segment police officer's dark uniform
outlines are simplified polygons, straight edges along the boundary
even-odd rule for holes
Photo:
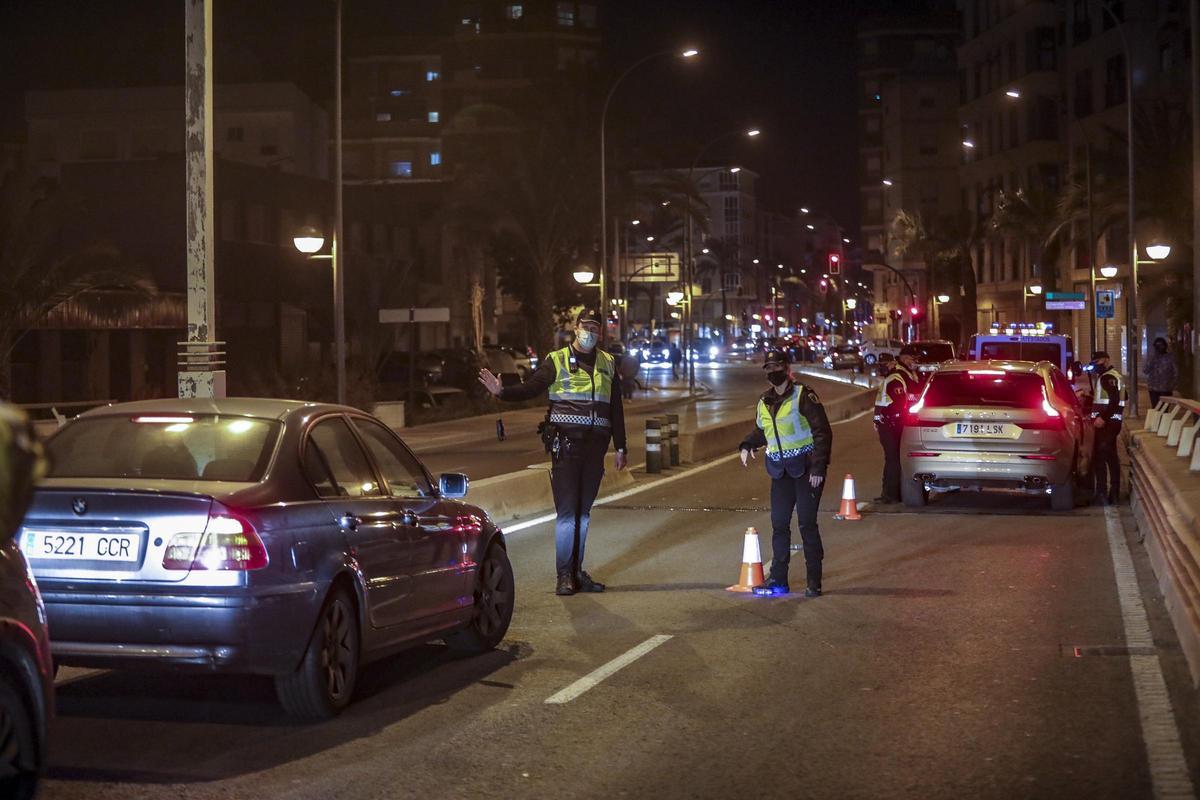
[[[909,381],[911,374],[901,363],[892,359],[885,361],[881,356],[880,363],[886,365],[883,381],[879,386],[874,409],[874,422],[884,455],[881,495],[874,500],[878,504],[895,504],[901,502],[901,481],[900,448],[904,416],[909,404],[910,385]]]
[[[1107,352],[1099,351],[1093,355],[1092,362],[1100,373],[1094,396],[1091,415],[1097,428],[1094,435],[1093,472],[1096,501],[1117,504],[1120,492],[1120,461],[1118,449],[1118,442],[1122,426],[1125,401],[1125,389],[1123,377],[1111,363]]]
[[[778,351],[771,351],[765,356],[764,367],[773,385],[758,401],[756,426],[739,447],[752,454],[761,447],[767,447],[766,468],[771,480],[772,563],[767,586],[754,590],[759,594],[781,594],[789,591],[788,578],[791,536],[791,519],[794,511],[797,517],[805,557],[807,586],[805,596],[814,597],[821,595],[823,550],[817,520],[817,514],[832,446],[832,430],[823,407],[815,392],[789,375],[787,355]]]
[[[591,510],[599,489],[604,470],[604,461],[610,439],[619,453],[627,452],[620,376],[615,357],[597,347],[594,341],[582,346],[580,336],[595,334],[579,330],[583,323],[602,324],[602,318],[595,309],[586,309],[577,316],[576,343],[548,354],[523,384],[503,388],[498,397],[507,401],[524,401],[548,391],[550,402],[546,420],[540,429],[552,461],[551,482],[556,511],[556,543],[557,595],[571,595],[577,592],[602,592],[606,588],[582,569]]]

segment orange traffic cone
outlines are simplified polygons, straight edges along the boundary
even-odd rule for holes
[[[861,520],[861,516],[858,512],[855,494],[855,484],[853,476],[847,472],[844,481],[843,495],[839,512],[834,515],[834,519],[841,520]]]
[[[743,552],[743,560],[738,584],[727,587],[727,591],[748,593],[758,587],[766,584],[757,529],[749,526],[745,534]]]

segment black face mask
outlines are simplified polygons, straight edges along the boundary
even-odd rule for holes
[[[1155,346],[1155,351],[1160,354],[1165,354],[1167,351],[1167,346],[1159,344]]]
[[[787,382],[788,378],[788,375],[786,371],[773,371],[767,373],[767,378],[770,383],[775,386],[780,386]]]

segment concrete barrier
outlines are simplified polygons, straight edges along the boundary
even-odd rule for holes
[[[746,419],[700,429],[685,429],[680,431],[679,437],[680,455],[683,463],[694,463],[734,452],[755,423],[749,414]],[[840,421],[872,408],[874,404],[875,390],[869,389],[825,403],[826,413],[831,423]]]
[[[1200,686],[1200,482],[1195,473],[1195,435],[1200,404],[1176,398],[1160,405],[1153,419],[1148,419],[1144,430],[1130,430],[1126,436],[1131,466],[1131,505],[1168,612],[1178,636],[1195,685]]]

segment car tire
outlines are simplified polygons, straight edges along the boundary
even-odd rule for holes
[[[0,679],[0,797],[28,800],[36,796],[41,763],[41,753],[37,742],[36,724],[29,707],[20,694],[7,680]]]
[[[348,592],[343,589],[334,589],[324,604],[300,665],[295,671],[275,678],[276,694],[285,711],[295,718],[307,720],[324,720],[336,716],[349,704],[354,692],[360,659],[359,630],[355,606]]]
[[[874,354],[869,354],[865,356],[865,361],[867,365],[873,366],[877,362],[877,358]]]
[[[451,650],[464,655],[477,655],[494,649],[504,639],[512,619],[515,595],[515,585],[511,564],[504,548],[497,543],[493,543],[489,547],[479,569],[474,595],[474,613],[468,625],[445,638],[445,642]]]
[[[919,481],[915,479],[901,480],[901,490],[902,500],[905,506],[916,508],[924,507],[927,503],[928,499],[928,493],[923,484]]]

